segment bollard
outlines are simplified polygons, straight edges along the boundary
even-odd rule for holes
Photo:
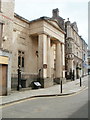
[[[62,79],[61,81],[61,94],[62,92]]]
[[[19,86],[20,86],[21,74],[20,66],[19,65],[18,72],[18,84],[17,89],[19,92],[20,88]]]
[[[18,68],[18,84],[17,89],[19,92],[19,88],[20,78],[20,70]]]
[[[81,77],[80,78],[80,88],[82,86]]]

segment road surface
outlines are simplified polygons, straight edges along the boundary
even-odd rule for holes
[[[18,102],[3,106],[2,110],[2,114],[3,118],[88,118],[88,90],[86,87],[86,89],[76,94],[67,96],[62,96],[50,97],[38,98],[34,98]]]

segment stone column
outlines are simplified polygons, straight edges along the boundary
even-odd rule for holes
[[[62,72],[63,76],[62,74],[63,78],[65,78],[65,47],[63,43],[62,45],[62,60],[63,70],[63,74]]]
[[[38,67],[39,77],[43,78],[42,72],[43,70],[43,39],[42,35],[39,35],[38,38]]]
[[[62,57],[61,53],[62,55],[61,50],[61,43],[57,43],[56,48],[56,78],[58,78],[62,77],[62,58],[60,57]]]
[[[40,36],[39,34],[38,45],[38,69],[41,70],[41,76],[42,78],[46,78],[47,76],[47,35],[43,34],[41,34]]]
[[[47,62],[47,77],[50,78],[51,78],[51,43],[49,35],[47,41],[48,42],[47,45],[47,50],[48,54],[47,52],[48,57]]]
[[[43,78],[47,78],[47,37],[44,33],[43,36]]]

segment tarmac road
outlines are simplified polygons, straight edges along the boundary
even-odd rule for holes
[[[18,102],[3,106],[2,110],[2,114],[3,118],[88,118],[88,90],[87,88],[84,90],[79,92],[79,93],[67,96],[61,96],[51,97],[35,98],[31,99]]]

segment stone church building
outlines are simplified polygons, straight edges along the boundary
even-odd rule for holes
[[[59,16],[59,12],[57,8],[52,11],[52,18],[46,17],[42,17],[32,21],[27,20],[24,18],[15,13],[14,14],[14,9],[15,1],[13,0],[9,0],[7,4],[7,2],[3,2],[3,0],[0,0],[0,45],[1,57],[7,57],[7,63],[7,64],[2,62],[2,60],[0,64],[3,66],[7,66],[6,68],[9,72],[5,75],[10,77],[8,79],[6,76],[4,85],[2,89],[4,88],[4,92],[3,94],[7,93],[8,94],[11,90],[12,89],[16,89],[17,87],[18,76],[17,73],[18,66],[21,66],[21,75],[22,79],[26,79],[26,87],[30,87],[33,80],[34,81],[38,81],[41,83],[42,87],[48,87],[53,85],[54,84],[54,80],[63,79],[64,81],[65,77],[65,40],[64,23],[64,19]],[[7,56],[2,52],[3,51],[7,54],[8,52]],[[0,84],[2,87],[2,83],[0,80]]]

